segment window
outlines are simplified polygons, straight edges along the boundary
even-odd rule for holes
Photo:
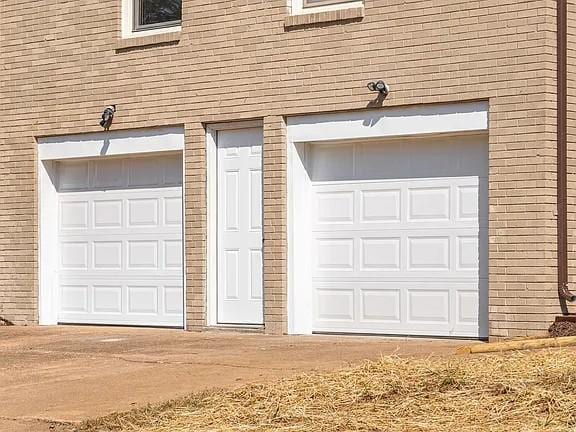
[[[182,0],[133,0],[133,10],[134,14],[133,23],[133,31],[141,31],[160,28],[178,26],[181,24],[182,9]]]

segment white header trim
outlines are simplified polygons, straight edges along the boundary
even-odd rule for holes
[[[134,154],[139,153],[150,153],[162,151],[182,151],[184,147],[184,127],[163,127],[161,128],[141,129],[93,133],[88,134],[39,138],[38,153],[40,160],[49,160]]]
[[[352,0],[348,2],[326,5],[322,5],[311,7],[304,7],[304,0],[289,0],[289,5],[291,9],[291,15],[298,15],[314,13],[330,11],[344,9],[364,7],[364,0]]]
[[[473,102],[469,103],[399,107],[385,109],[320,115],[302,116],[287,118],[289,142],[308,142],[387,137],[427,134],[433,134],[478,131],[488,131],[488,102]]]

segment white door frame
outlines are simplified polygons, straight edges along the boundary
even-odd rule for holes
[[[217,281],[218,246],[217,246],[218,212],[217,187],[218,183],[217,158],[217,137],[218,131],[253,128],[262,128],[264,123],[260,120],[252,121],[220,123],[211,124],[206,127],[206,157],[207,181],[206,185],[207,199],[207,264],[206,293],[207,311],[206,322],[208,326],[218,326],[217,293],[218,286]],[[246,327],[254,327],[247,324]]]
[[[59,302],[57,286],[59,261],[58,246],[58,202],[56,161],[65,159],[84,158],[96,158],[105,156],[120,155],[128,156],[180,151],[183,155],[183,172],[185,172],[184,141],[184,128],[180,126],[93,133],[78,135],[43,137],[38,138],[38,187],[39,219],[38,272],[39,278],[38,297],[39,325],[56,325],[58,321],[58,308]],[[185,219],[184,217],[182,226],[183,256],[183,299],[184,303],[183,312],[184,328],[186,324],[186,288]],[[185,176],[183,176],[182,192],[183,198],[183,209],[185,209]]]
[[[288,334],[312,334],[312,286],[306,281],[311,281],[311,271],[309,255],[309,240],[306,234],[306,224],[301,197],[311,195],[311,182],[307,177],[305,162],[305,148],[307,144],[414,136],[430,136],[448,134],[480,133],[488,131],[488,101],[398,107],[376,110],[292,117],[287,119],[287,142],[288,164],[287,168],[288,206],[287,224],[288,240]]]

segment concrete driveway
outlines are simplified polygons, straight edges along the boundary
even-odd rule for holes
[[[298,372],[338,368],[348,364],[391,354],[413,356],[447,355],[466,342],[461,341],[339,336],[270,336],[248,333],[217,332],[193,333],[175,330],[93,327],[0,327],[0,432],[37,432],[70,430],[68,424],[118,411],[123,411],[149,403],[159,402],[210,388],[228,388],[290,375]]]

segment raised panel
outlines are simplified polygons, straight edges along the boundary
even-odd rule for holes
[[[60,290],[60,309],[64,312],[88,312],[88,291],[89,289],[87,285],[61,285]]]
[[[98,188],[118,188],[126,185],[126,178],[124,174],[123,165],[123,160],[119,159],[105,159],[94,162],[94,168],[95,176],[94,185]]]
[[[250,213],[249,217],[250,223],[250,229],[255,230],[260,230],[262,227],[262,179],[261,170],[250,170],[249,175],[249,199]]]
[[[226,230],[238,230],[239,226],[239,201],[238,192],[239,194],[238,185],[239,175],[238,171],[227,171],[225,174],[225,180],[224,193],[225,201],[224,206],[225,222],[224,226]]]
[[[128,186],[133,187],[157,186],[161,185],[163,181],[162,169],[158,158],[136,158],[130,159],[127,163],[128,167]]]
[[[479,305],[478,298],[479,296],[478,291],[458,291],[457,294],[457,312],[458,322],[468,324],[474,324],[478,322],[479,310]]]
[[[94,226],[97,228],[117,228],[122,226],[122,215],[123,213],[122,209],[123,205],[121,200],[96,200],[93,202],[94,222]]]
[[[122,269],[122,241],[95,241],[93,244],[93,264],[95,269]]]
[[[239,147],[235,146],[228,146],[223,148],[224,154],[224,156],[228,158],[233,157],[237,157],[240,155],[239,151]]]
[[[361,266],[362,270],[398,270],[400,267],[400,238],[363,238],[361,241]]]
[[[62,229],[86,229],[88,226],[88,203],[85,201],[77,201],[73,202],[69,201],[65,201],[60,203],[60,225]]]
[[[237,299],[239,296],[238,288],[239,280],[239,250],[225,250],[224,253],[225,288],[224,290],[226,299]]]
[[[128,241],[128,268],[149,269],[155,269],[158,265],[158,245],[156,241]]]
[[[164,314],[170,314],[181,315],[183,312],[183,290],[181,286],[164,286]]]
[[[414,220],[447,220],[450,216],[450,188],[413,188],[409,190],[409,219]]]
[[[459,186],[458,189],[458,217],[461,219],[477,219],[479,210],[478,205],[479,198],[478,197],[478,186]]]
[[[262,253],[260,249],[253,249],[249,251],[250,267],[249,266],[250,276],[249,278],[250,282],[250,298],[255,299],[261,299],[263,291],[262,280]]]
[[[130,226],[158,226],[158,199],[132,199],[128,201],[128,221]]]
[[[317,299],[316,297],[317,316],[319,320],[353,320],[354,316],[354,292],[351,290],[336,290],[318,289],[316,292]]]
[[[251,155],[256,156],[257,156],[261,155],[262,151],[262,146],[260,145],[253,145],[250,147],[250,151]]]
[[[450,245],[449,238],[441,237],[416,237],[408,239],[408,258],[409,268],[416,270],[422,269],[435,270],[445,270],[449,269],[449,255]]]
[[[170,197],[164,199],[164,221],[165,225],[176,225],[180,226],[182,223],[182,199],[179,197]]]
[[[412,322],[449,322],[449,291],[419,290],[408,290],[408,319]]]
[[[354,218],[354,196],[353,192],[319,192],[316,194],[317,210],[317,221],[319,224],[334,223],[352,223]]]
[[[61,242],[61,265],[62,269],[87,269],[88,265],[88,246],[87,242]]]
[[[168,240],[164,242],[164,262],[165,268],[172,269],[178,268],[182,268],[182,242],[179,240]]]
[[[363,289],[361,292],[361,320],[368,321],[377,321],[398,322],[400,319],[400,291],[396,290],[373,290]]]
[[[158,311],[158,287],[154,286],[128,286],[127,290],[128,302],[128,313],[147,314],[156,314]]]
[[[369,191],[361,191],[361,222],[388,222],[399,221],[401,216],[401,194],[400,190],[371,190]]]
[[[82,162],[60,162],[58,167],[59,181],[59,191],[78,190],[89,188],[89,163],[84,161]]]
[[[93,285],[93,295],[94,313],[122,313],[122,286],[100,285]]]
[[[474,236],[468,237],[458,237],[457,241],[458,247],[458,268],[466,270],[477,270],[479,267],[479,252],[478,237]]]
[[[353,239],[317,239],[317,268],[321,270],[353,270],[354,254],[354,243]]]

